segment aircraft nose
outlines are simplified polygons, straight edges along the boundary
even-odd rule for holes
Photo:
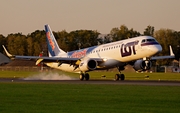
[[[158,44],[159,45],[154,45],[151,47],[150,48],[151,51],[155,54],[160,53],[162,50],[162,46]]]

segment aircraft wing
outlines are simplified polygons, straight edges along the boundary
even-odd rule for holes
[[[71,62],[75,62],[79,60],[79,58],[72,58],[58,57],[52,57],[40,56],[42,57],[38,56],[27,56],[13,55],[9,53],[6,49],[4,45],[2,45],[8,57],[12,59],[19,59],[32,60],[36,60],[36,65],[43,61],[44,62],[61,62],[66,63]]]
[[[4,46],[3,44],[3,47],[8,57],[12,59],[21,59],[30,60],[34,60],[36,61],[36,65],[37,65],[42,62],[48,63],[51,62],[55,62],[59,63],[59,66],[64,63],[72,65],[77,66],[80,64],[81,59],[79,58],[74,58],[60,57],[56,57],[40,56],[27,56],[13,55],[8,52]],[[101,58],[90,58],[97,61],[97,62],[101,62],[105,61]]]
[[[151,57],[151,60],[155,60],[164,59],[171,59],[176,57],[174,56],[154,56],[156,57]]]
[[[170,46],[169,45],[170,49],[170,55],[168,56],[157,56],[151,57],[151,60],[166,59],[170,59],[175,58],[175,56],[172,50],[172,47]]]
[[[48,57],[42,56],[44,57],[34,56],[24,56],[14,55],[13,59],[21,59],[32,60],[36,60],[36,65],[37,65],[41,62],[49,63],[50,62],[55,62],[59,63],[59,65],[63,64],[64,63],[72,65],[79,65],[79,64],[81,60],[82,59],[77,58],[73,58],[59,57]],[[98,62],[102,62],[105,61],[101,58],[90,58]]]

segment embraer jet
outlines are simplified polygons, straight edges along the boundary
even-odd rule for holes
[[[80,73],[80,77],[79,75],[80,80],[89,80],[91,76],[87,73],[90,71],[97,70],[105,70],[116,67],[118,69],[119,73],[115,75],[115,80],[119,80],[119,79],[123,80],[125,79],[125,75],[120,72],[126,68],[124,68],[127,64],[131,64],[136,71],[145,71],[150,69],[152,65],[151,60],[162,59],[170,58],[174,58],[174,54],[171,47],[170,48],[170,56],[165,56],[151,57],[158,53],[162,51],[162,48],[160,44],[153,37],[149,36],[141,36],[123,40],[105,44],[100,45],[82,49],[68,52],[66,52],[61,49],[60,49],[54,36],[51,30],[49,25],[45,25],[46,37],[47,38],[48,50],[49,57],[41,56],[43,57],[35,56],[26,56],[12,55],[6,50],[4,46],[3,45],[5,51],[8,56],[17,59],[32,59],[37,60],[35,65],[37,65],[42,62],[44,62],[47,66],[65,71],[71,72],[75,72]]]

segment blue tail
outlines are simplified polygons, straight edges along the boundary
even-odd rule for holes
[[[66,53],[64,51],[60,49],[54,36],[49,25],[45,25],[46,36],[48,47],[48,49],[49,57],[56,56],[61,55],[59,54]]]

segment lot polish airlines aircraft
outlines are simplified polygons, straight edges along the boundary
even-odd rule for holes
[[[12,55],[8,52],[4,46],[3,47],[7,55],[12,58],[19,59],[30,59],[37,60],[36,65],[40,64],[38,63],[44,62],[47,66],[65,71],[72,72],[76,72],[80,73],[80,77],[79,75],[80,80],[89,80],[90,76],[87,72],[95,70],[105,70],[116,67],[120,73],[115,75],[115,80],[120,80],[118,79],[124,80],[125,78],[124,74],[121,74],[121,70],[124,70],[124,66],[128,64],[134,65],[133,66],[136,71],[142,71],[149,70],[151,67],[151,60],[173,58],[175,57],[171,47],[170,48],[170,55],[168,56],[163,56],[151,57],[154,55],[162,51],[162,47],[161,46],[155,39],[155,38],[148,36],[141,36],[124,40],[114,42],[100,45],[82,49],[69,52],[66,52],[61,49],[60,49],[52,32],[49,25],[45,25],[46,37],[47,38],[48,50],[49,57],[43,56],[42,57],[36,56],[26,56]]]

